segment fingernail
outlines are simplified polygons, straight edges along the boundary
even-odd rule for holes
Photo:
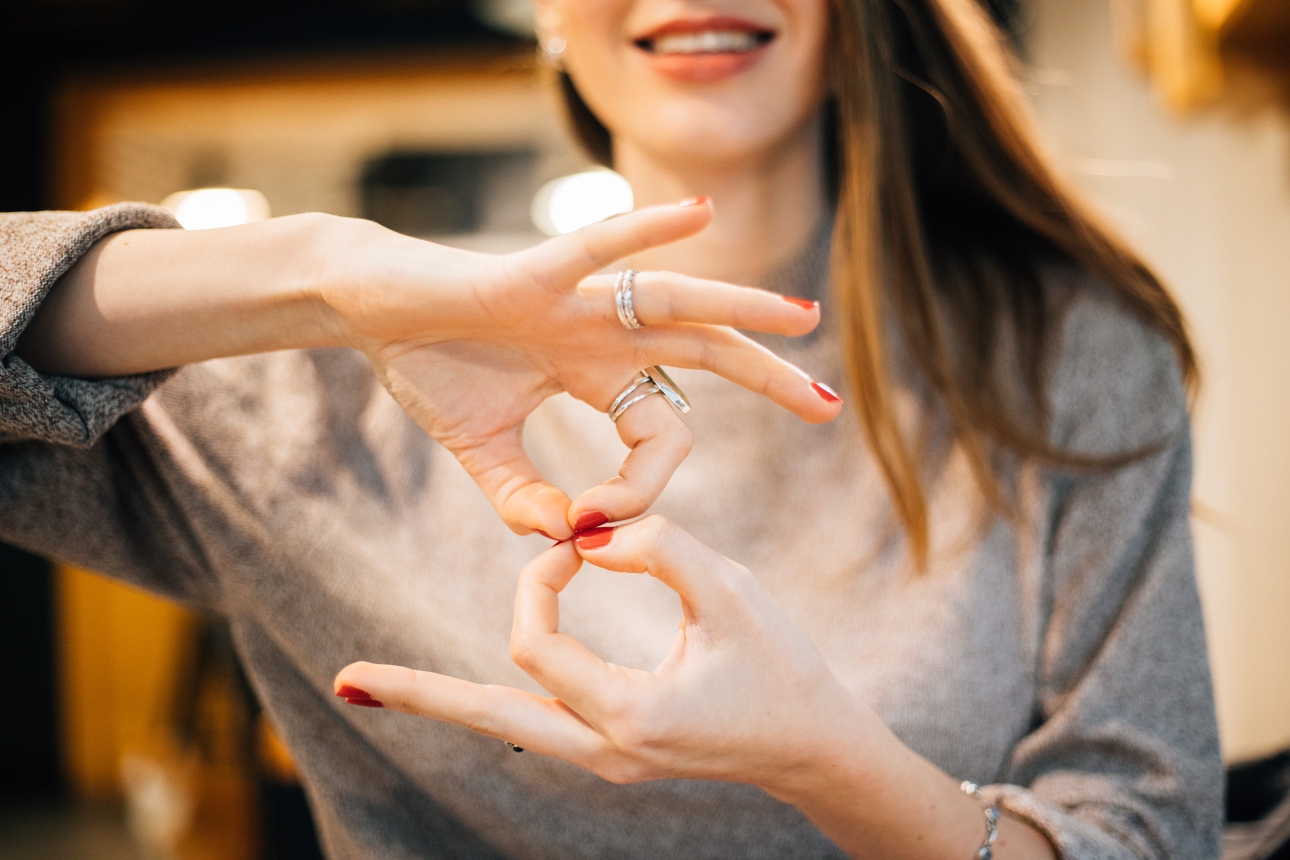
[[[342,685],[335,693],[336,696],[344,698],[367,699],[372,699],[371,695],[365,691],[349,685]]]
[[[703,196],[690,197],[682,200],[676,205],[684,207],[702,205],[711,202],[711,196]]]
[[[599,527],[608,522],[610,518],[604,513],[597,511],[588,511],[579,516],[574,526],[575,532],[578,532]]]
[[[552,548],[560,545],[573,539],[573,537],[561,540],[557,540],[552,544]]]
[[[364,707],[379,708],[384,708],[383,703],[377,700],[369,698],[347,698],[345,703],[352,705]]]
[[[783,300],[805,310],[819,309],[819,302],[790,296],[780,296]]]
[[[576,535],[574,539],[580,549],[595,549],[604,547],[611,542],[615,528],[595,528],[583,531]]]
[[[536,532],[541,535],[550,540],[556,540],[554,537],[543,530],[537,528]]]
[[[842,400],[831,388],[824,384],[819,382],[811,382],[811,388],[825,401],[829,403],[836,403]]]

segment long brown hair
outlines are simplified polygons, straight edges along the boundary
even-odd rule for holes
[[[837,204],[833,239],[832,278],[853,402],[919,566],[928,558],[929,524],[918,453],[898,423],[887,329],[894,321],[906,352],[942,406],[984,496],[996,510],[1008,510],[997,457],[1003,453],[1059,465],[1088,468],[1113,467],[1148,453],[1152,446],[1103,459],[1057,450],[1047,440],[1049,343],[1055,310],[1038,272],[1046,261],[1067,260],[1100,278],[1128,309],[1161,332],[1174,347],[1187,390],[1195,392],[1199,372],[1180,309],[1151,269],[1106,227],[1058,175],[1039,146],[1004,38],[977,0],[831,0],[829,138]],[[611,135],[582,101],[568,75],[560,75],[573,130],[590,155],[606,165],[612,162]],[[1022,401],[1007,392],[998,367],[1004,341],[1023,382]]]

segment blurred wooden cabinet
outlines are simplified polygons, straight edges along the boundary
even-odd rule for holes
[[[57,569],[61,686],[65,761],[71,784],[80,796],[92,800],[118,797],[121,790],[121,761],[123,754],[149,751],[172,722],[176,688],[191,647],[190,640],[198,619],[180,606],[74,567],[63,566]]]
[[[1276,100],[1290,106],[1290,0],[1113,0],[1117,39],[1123,52],[1150,75],[1154,87],[1166,104],[1181,113],[1231,97],[1244,101]]]
[[[78,568],[63,566],[57,569],[60,683],[63,708],[63,747],[69,783],[80,798],[93,801],[124,799],[134,837],[155,855],[180,860],[252,860],[260,856],[259,771],[256,755],[255,713],[229,646],[212,650],[211,622],[175,604]],[[277,762],[278,772],[290,766]]]

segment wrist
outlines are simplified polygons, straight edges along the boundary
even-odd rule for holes
[[[776,798],[796,807],[850,856],[961,860],[975,855],[986,829],[978,802],[961,791],[956,781],[900,741],[873,711],[856,702],[824,726],[812,726],[810,745],[803,748],[802,764],[759,786]]]
[[[321,213],[304,213],[273,220],[287,233],[284,246],[296,249],[289,266],[282,272],[276,291],[286,306],[290,306],[296,334],[292,346],[299,348],[345,346],[355,346],[355,340],[345,312],[358,303],[353,296],[357,281],[351,273],[367,259],[368,234],[381,228],[371,222]]]
[[[790,762],[758,781],[758,787],[780,800],[804,810],[818,806],[842,790],[853,793],[857,787],[865,787],[874,776],[874,769],[885,754],[884,747],[890,732],[872,711],[850,700],[845,707],[819,711],[830,715],[826,724],[811,726],[799,734],[799,745],[786,760]]]
[[[319,324],[334,344],[365,350],[371,342],[384,340],[409,321],[404,292],[411,285],[426,282],[424,274],[411,270],[419,256],[408,249],[427,244],[389,230],[369,220],[324,215],[313,229],[313,246],[316,252],[313,278],[306,287],[310,300],[316,304]],[[417,310],[433,317],[433,310],[425,306],[432,296],[418,295]]]

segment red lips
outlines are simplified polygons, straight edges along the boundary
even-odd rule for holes
[[[669,22],[633,40],[652,69],[668,78],[685,83],[713,83],[736,75],[752,67],[764,56],[767,47],[776,35],[774,30],[745,19],[726,16],[709,16],[700,18],[680,19]],[[652,49],[654,40],[668,35],[698,33],[711,31],[732,31],[753,34],[762,44],[750,51],[680,54],[657,54]]]
[[[727,31],[746,32],[754,34],[767,34],[773,37],[774,30],[747,19],[730,16],[708,16],[683,19],[676,19],[635,38],[636,43],[654,40],[666,35],[692,33],[710,31]]]

